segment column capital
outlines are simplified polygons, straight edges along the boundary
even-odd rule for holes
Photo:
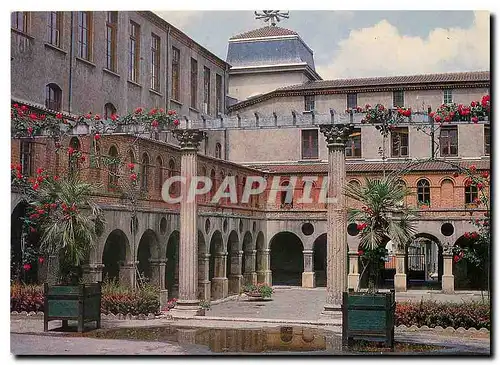
[[[205,132],[197,129],[174,129],[172,131],[174,136],[179,142],[181,149],[192,149],[197,150],[201,141],[202,141],[205,136]]]
[[[348,124],[324,124],[320,126],[320,132],[324,134],[328,146],[332,145],[340,145],[344,146],[346,140],[348,136],[352,131],[354,125]]]

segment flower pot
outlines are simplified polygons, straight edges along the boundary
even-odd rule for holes
[[[343,345],[349,345],[353,340],[360,339],[370,341],[374,341],[385,342],[386,346],[390,347],[394,346],[395,304],[395,293],[393,289],[388,293],[379,293],[355,292],[351,290],[343,293],[342,316],[343,314],[342,333],[342,341]]]
[[[96,323],[96,328],[100,328],[101,288],[101,283],[74,285],[59,285],[49,286],[46,282],[44,285],[44,332],[48,332],[48,322],[54,320],[63,320],[63,329],[67,326],[68,320],[78,320],[78,332],[83,332],[85,323],[95,321]]]

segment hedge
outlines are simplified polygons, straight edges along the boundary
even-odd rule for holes
[[[432,301],[422,301],[420,302],[401,302],[396,304],[396,310],[395,314],[396,326],[401,325],[409,326],[414,325],[419,327],[425,325],[431,328],[438,326],[445,328],[450,327],[457,328],[462,327],[466,329],[471,328],[486,328],[490,330],[490,303],[469,302],[457,303],[440,303]]]

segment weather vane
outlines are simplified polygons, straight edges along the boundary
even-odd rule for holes
[[[280,22],[280,18],[288,19],[289,17],[289,12],[280,12],[280,10],[263,10],[262,13],[257,13],[259,12],[255,11],[255,15],[256,19],[264,19],[264,22],[267,22],[271,20],[271,25],[275,27],[277,22]]]

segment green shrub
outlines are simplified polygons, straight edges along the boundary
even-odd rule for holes
[[[412,302],[402,302],[396,304],[395,320],[397,326],[402,324],[408,326],[415,325],[419,327],[425,325],[431,328],[438,326],[445,328],[449,326],[455,328],[462,327],[466,329],[471,328],[479,329],[484,328],[490,329],[490,304],[474,302],[452,303],[439,303],[431,301],[422,301],[418,303]]]
[[[120,285],[115,282],[105,282],[102,287],[101,312],[105,314],[127,314],[129,313],[133,315],[144,314],[146,315],[150,313],[157,314],[160,308],[159,295],[158,289],[153,287],[154,286],[146,285],[135,292],[128,288]]]
[[[14,283],[11,285],[10,304],[10,310],[20,312],[24,311],[29,312],[33,311],[36,312],[44,310],[44,301],[43,286],[39,285],[27,285],[19,283]]]

